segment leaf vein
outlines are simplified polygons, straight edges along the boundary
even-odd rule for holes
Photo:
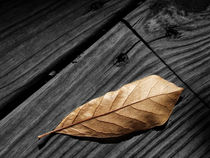
[[[104,98],[104,96],[102,96],[101,100],[97,107],[96,107],[94,112],[92,116],[94,117],[96,112],[101,104]]]
[[[147,125],[147,123],[142,121],[143,120],[138,120],[138,119],[127,116],[123,115],[120,114],[115,112],[115,114],[120,115],[118,116],[124,117],[128,119],[131,119],[141,123],[142,124]]]
[[[105,134],[109,134],[113,135],[115,133],[108,133],[107,131],[107,133],[99,131],[96,130],[88,126],[83,124],[84,123],[81,123],[82,125],[90,130],[91,130],[97,133],[101,133],[107,135]]]
[[[157,83],[159,83],[159,81],[157,81],[150,89],[147,95],[147,98],[149,96],[152,90]]]
[[[148,98],[149,100],[153,102],[166,108],[167,108],[168,111],[172,111],[168,108],[169,107],[165,105],[157,102],[153,100],[150,98]]]
[[[131,109],[132,108],[136,110],[145,112],[150,113],[154,115],[163,115],[165,114],[161,114],[153,113],[153,112],[140,109],[138,109],[134,107],[131,105]]]
[[[126,128],[122,126],[112,122],[109,122],[102,120],[95,119],[98,121],[110,124],[112,124],[121,128],[129,130],[134,130],[130,128]]]
[[[118,92],[118,93],[114,100],[113,101],[109,109],[110,112],[111,108],[112,110],[113,104],[118,96],[120,90],[116,92]]]
[[[77,114],[74,118],[72,122],[73,125],[76,119],[79,115],[82,109],[83,108],[80,108],[78,113]]]
[[[127,97],[124,102],[123,105],[124,107],[124,105],[128,99],[137,87],[138,87],[140,83],[138,83],[135,87]]]

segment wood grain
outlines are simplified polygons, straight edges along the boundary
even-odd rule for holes
[[[184,147],[190,148],[200,155],[204,155],[209,150],[210,142],[201,143],[206,138],[209,128],[203,130],[209,122],[209,112],[205,107],[173,74],[146,46],[142,44],[139,40],[127,27],[122,24],[118,24],[83,53],[80,58],[75,59],[75,62],[70,64],[39,90],[19,106],[0,122],[0,157],[12,157],[16,156],[23,157],[115,157],[139,157],[142,155],[152,157],[160,153],[163,155],[173,155],[178,153],[184,156],[190,154]],[[176,106],[166,128],[160,131],[151,130],[141,134],[140,133],[134,134],[120,140],[116,144],[114,140],[107,142],[104,140],[98,140],[80,139],[62,135],[55,135],[39,141],[36,137],[41,133],[46,132],[56,127],[61,120],[71,111],[89,100],[97,97],[111,90],[114,90],[125,84],[151,74],[156,74],[185,88],[182,96],[183,98]],[[195,151],[200,148],[203,150]]]
[[[142,38],[146,40],[151,48],[163,59],[166,64],[170,66],[173,70],[206,104],[210,107],[210,96],[209,98],[210,92],[208,89],[210,88],[210,55],[209,51],[210,45],[210,13],[208,9],[197,13],[187,12],[174,4],[167,3],[163,4],[160,2],[153,0],[146,2],[140,6],[131,13],[125,18],[132,26],[138,33]]]
[[[119,16],[120,11],[132,4],[136,4],[136,0],[126,0],[122,2],[118,0],[111,1],[109,0],[96,0],[92,1],[88,0],[78,1],[79,0],[63,1],[65,0],[57,1],[47,1],[42,5],[42,1],[34,1],[33,3],[27,2],[22,5],[22,7],[26,9],[21,10],[21,6],[17,6],[17,11],[12,11],[2,15],[5,18],[12,16],[15,16],[1,24],[1,29],[5,30],[0,34],[1,38],[0,55],[0,109],[14,104],[13,98],[17,99],[22,96],[22,92],[34,85],[52,70],[57,63],[62,63],[62,60],[66,60],[67,56],[73,57],[76,56],[83,51],[84,47],[88,47],[87,42],[91,42],[94,38],[90,38],[99,34],[103,33],[103,29],[106,29],[107,24],[117,17]],[[29,89],[27,93],[30,93]]]

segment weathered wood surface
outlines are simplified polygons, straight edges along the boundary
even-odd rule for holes
[[[49,72],[53,70],[54,66],[59,63],[62,65],[63,60],[69,60],[86,49],[96,37],[103,33],[103,29],[106,29],[109,23],[117,20],[125,11],[121,13],[122,10],[128,9],[131,5],[136,4],[136,0],[126,0],[122,1],[116,0],[84,0],[80,1],[76,0],[66,1],[68,0],[54,1],[48,1],[40,0],[38,1],[25,1],[13,6],[9,2],[8,7],[12,7],[13,9],[0,15],[0,63],[0,109],[6,109],[10,111],[15,108],[13,106],[17,100],[31,92],[30,88],[45,77]]]
[[[210,14],[209,10],[206,5],[205,10],[197,12],[187,12],[192,8],[187,8],[181,7],[175,3],[166,1],[149,0],[151,1],[147,1],[137,8],[132,12],[125,18],[130,24],[158,55],[163,59],[166,64],[170,66],[177,75],[179,75],[182,80],[204,101],[206,105],[210,107],[210,62]],[[205,0],[203,0],[198,3],[201,3]]]
[[[7,116],[0,122],[0,157],[80,157],[150,157],[176,157],[193,156],[207,156],[210,144],[209,140],[210,122],[209,112],[207,109],[164,64],[123,24],[118,24],[94,44],[79,57],[71,63],[51,80]],[[83,139],[58,134],[38,140],[37,136],[45,132],[52,130],[70,111],[91,99],[99,96],[111,90],[118,88],[124,84],[151,74],[156,74],[185,88],[180,101],[175,107],[175,109],[167,124],[166,128],[159,131],[151,130],[141,134],[137,133],[129,136],[116,143],[116,139],[107,141],[103,140]]]

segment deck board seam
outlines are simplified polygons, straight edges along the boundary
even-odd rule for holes
[[[128,29],[130,29],[134,35],[136,35],[144,44],[161,62],[177,77],[194,95],[207,107],[210,108],[210,106],[195,92],[181,77],[166,63],[157,53],[149,44],[149,43],[144,40],[144,39],[126,20],[122,19],[121,18],[121,22],[125,24]]]

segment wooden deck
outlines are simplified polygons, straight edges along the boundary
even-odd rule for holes
[[[210,51],[210,7],[208,2],[203,0],[198,2],[206,5],[188,6],[187,0],[181,2],[165,0],[161,1],[155,0],[80,0],[59,0],[46,1],[42,0],[33,1],[19,0],[1,0],[0,11],[0,113],[1,120],[0,125],[0,157],[4,158],[23,157],[76,157],[80,158],[105,157],[126,157],[141,157],[145,158],[158,157],[166,158],[171,157],[210,157]],[[39,140],[37,136],[55,128],[62,119],[71,111],[84,103],[109,91],[114,90],[125,84],[152,74],[156,74],[185,88],[168,122],[165,126],[157,128],[144,132],[138,132],[119,139],[108,139],[79,138],[58,134],[51,135]],[[198,0],[194,0],[190,3],[196,4]]]

